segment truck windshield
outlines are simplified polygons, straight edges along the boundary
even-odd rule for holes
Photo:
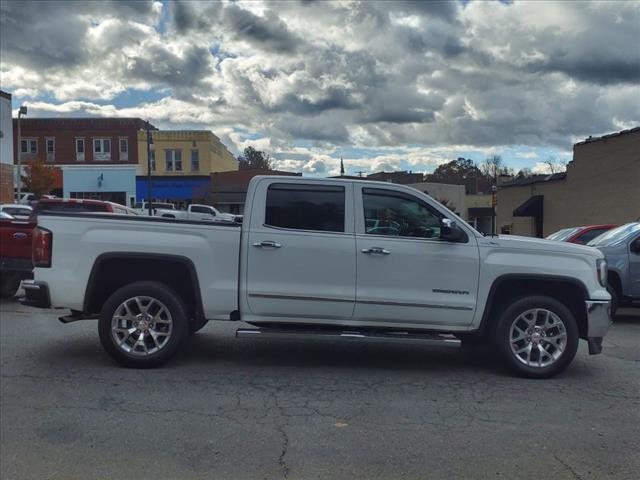
[[[609,231],[597,237],[588,243],[586,244],[589,246],[610,246],[625,240],[629,236],[636,232],[640,231],[640,223],[629,223]]]

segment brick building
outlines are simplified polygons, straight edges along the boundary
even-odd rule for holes
[[[18,146],[17,132],[14,125],[14,150],[15,160],[20,154],[23,166],[33,161],[40,160],[62,171],[62,184],[56,193],[69,198],[87,198],[113,201],[124,204],[131,204],[135,199],[135,178],[138,171],[138,131],[147,127],[146,122],[138,118],[22,118],[21,123],[21,140]]]
[[[0,203],[9,203],[13,201],[14,195],[13,156],[13,145],[12,100],[12,95],[0,90]]]
[[[220,211],[235,214],[243,214],[247,190],[250,180],[254,177],[260,175],[302,176],[302,174],[290,172],[273,170],[250,169],[211,173],[211,201]]]
[[[620,224],[640,220],[640,127],[594,138],[590,137],[584,141],[574,144],[573,159],[569,164],[566,173],[550,175],[539,175],[526,179],[519,179],[499,185],[496,210],[498,232],[541,237],[547,236],[560,229],[574,226],[615,223]]]

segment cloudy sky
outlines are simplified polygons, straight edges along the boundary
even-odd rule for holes
[[[279,168],[324,176],[338,173],[341,155],[349,173],[401,169],[430,172],[439,164],[461,156],[480,161],[490,154],[500,154],[511,167],[539,169],[545,159],[571,160],[571,144],[584,138],[640,125],[640,1],[493,2],[489,1],[414,2],[406,1],[254,1],[16,2],[4,0],[0,3],[0,85],[14,95],[14,108],[23,103],[29,105],[29,116],[133,116],[145,118],[161,128],[212,129],[235,154],[248,144],[272,153]]]

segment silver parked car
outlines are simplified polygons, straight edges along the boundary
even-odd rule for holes
[[[618,306],[630,305],[636,302],[640,302],[640,222],[626,224],[611,230],[597,237],[587,244],[601,250],[606,257],[608,272],[607,279],[609,291],[612,297],[611,309],[613,314]]]

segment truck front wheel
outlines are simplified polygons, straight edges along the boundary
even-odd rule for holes
[[[183,301],[172,289],[159,282],[141,281],[124,286],[112,294],[104,304],[99,321],[99,334],[102,345],[110,356],[124,366],[136,368],[149,368],[159,366],[171,358],[184,344],[189,332],[188,313]]]
[[[577,351],[579,336],[576,320],[570,310],[556,299],[546,296],[532,296],[516,299],[503,311],[498,322],[494,338],[496,345],[507,364],[518,375],[531,378],[547,378],[559,373],[569,366]]]

